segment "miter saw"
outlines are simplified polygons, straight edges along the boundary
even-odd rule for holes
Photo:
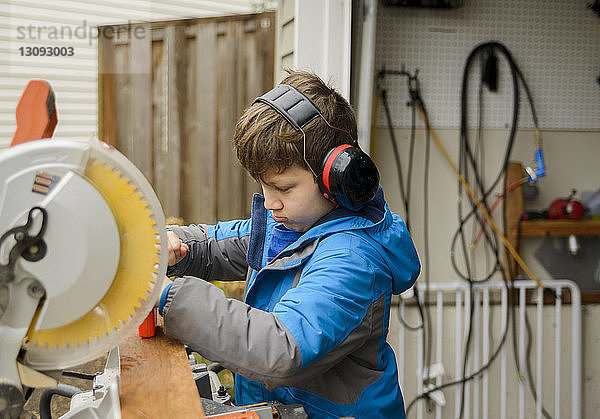
[[[155,304],[166,269],[166,235],[162,208],[151,186],[139,170],[114,148],[96,139],[86,142],[50,139],[30,141],[32,133],[21,133],[22,138],[13,139],[14,146],[0,152],[0,355],[0,417],[17,417],[22,410],[26,389],[56,385],[56,372],[98,358],[135,330]],[[48,94],[42,110],[47,123],[42,123],[38,138],[47,137],[49,124],[56,124],[52,95]],[[18,104],[27,106],[25,93]]]

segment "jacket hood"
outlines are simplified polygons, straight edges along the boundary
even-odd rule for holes
[[[341,207],[335,209],[326,215],[288,247],[285,251],[303,247],[312,242],[334,233],[355,230],[364,230],[378,246],[379,253],[383,256],[392,273],[392,289],[394,294],[402,293],[413,285],[420,272],[420,263],[415,247],[404,222],[400,216],[390,211],[384,198],[383,190],[380,186],[376,196],[357,212]],[[275,224],[270,212],[264,208],[264,196],[255,193],[252,205],[252,223],[250,244],[247,255],[247,260],[252,269],[259,270],[264,264],[263,247]]]

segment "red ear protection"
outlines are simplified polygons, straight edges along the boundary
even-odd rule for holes
[[[317,179],[322,193],[325,198],[342,206],[355,211],[359,209],[374,197],[379,187],[379,174],[375,165],[368,155],[357,146],[349,144],[343,144],[332,149],[326,154],[320,169],[320,173],[315,173],[306,159],[306,135],[303,129],[309,122],[318,117],[322,118],[327,125],[334,129],[345,131],[332,125],[327,121],[318,107],[306,96],[291,86],[281,84],[253,101],[267,104],[285,118],[292,127],[303,134],[303,156],[304,160]],[[350,141],[354,142],[353,138],[348,134]]]
[[[379,173],[373,161],[359,148],[346,143],[329,151],[324,160],[321,172],[321,189],[325,198],[330,199],[342,206],[352,210],[357,210],[374,197],[379,187]]]
[[[323,164],[322,173],[322,180],[325,190],[331,192],[330,185],[330,175],[333,164],[336,160],[339,155],[346,149],[352,147],[351,145],[347,144],[343,144],[334,149],[330,150],[325,159]]]

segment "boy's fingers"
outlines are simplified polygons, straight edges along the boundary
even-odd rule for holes
[[[181,242],[178,236],[174,233],[168,230],[167,235],[169,248],[174,248],[172,249],[178,248],[181,246]]]
[[[187,252],[188,248],[187,244],[182,244],[178,236],[174,232],[167,232],[168,240],[168,265],[171,266],[173,265],[183,258]]]
[[[175,264],[181,260],[185,254],[184,252],[183,256],[179,250],[169,249],[168,260],[168,265],[171,266]]]

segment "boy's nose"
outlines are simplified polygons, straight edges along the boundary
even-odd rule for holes
[[[265,198],[264,205],[267,210],[279,210],[283,208],[283,204],[281,200],[274,194],[270,193],[265,193],[264,196]]]

